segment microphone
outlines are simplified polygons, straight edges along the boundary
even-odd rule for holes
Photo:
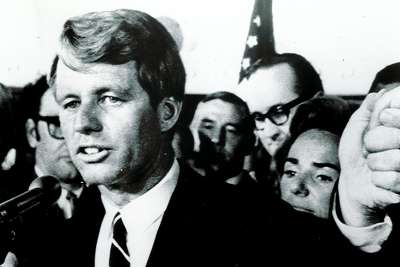
[[[53,204],[54,204],[61,194],[61,187],[58,181],[55,177],[49,176],[43,176],[37,178],[33,180],[29,187],[29,190],[6,201],[0,204],[0,225],[4,223],[10,223],[24,214],[34,210],[40,209],[44,209],[48,208]]]

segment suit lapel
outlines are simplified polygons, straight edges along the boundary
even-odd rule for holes
[[[164,215],[159,229],[146,267],[163,267],[168,266],[181,267],[192,266],[190,267],[207,266],[238,266],[239,253],[238,248],[238,244],[239,236],[238,232],[239,218],[235,216],[239,214],[236,210],[235,199],[232,193],[236,192],[228,185],[203,178],[181,165],[181,170],[177,186],[172,196]]]
[[[190,184],[185,176],[185,174],[181,169],[181,173],[178,179],[178,183],[165,212],[152,249],[147,265],[148,267],[165,266],[176,266],[176,259],[182,258],[181,252],[183,252],[181,247],[187,245],[182,237],[189,235],[190,231],[195,227],[192,214],[196,205],[195,197],[190,193],[197,194],[192,189]]]
[[[71,243],[70,246],[74,248],[76,259],[80,262],[80,266],[94,266],[95,253],[98,236],[105,211],[101,201],[100,195],[97,188],[94,187],[85,188],[80,198],[73,218],[68,221],[67,233],[74,237],[70,239]]]

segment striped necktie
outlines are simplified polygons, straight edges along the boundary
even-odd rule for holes
[[[121,215],[118,211],[114,218],[113,223],[113,235],[110,254],[110,259],[109,263],[110,267],[126,267],[130,266],[130,259],[129,252],[127,246],[127,232],[122,220]]]

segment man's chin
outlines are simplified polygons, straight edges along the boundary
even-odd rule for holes
[[[80,183],[82,180],[80,173],[78,172],[76,168],[71,168],[67,169],[65,168],[63,169],[59,168],[57,173],[56,175],[60,182],[67,184],[71,184]]]
[[[101,166],[88,166],[78,168],[81,174],[82,178],[87,185],[109,184],[112,183],[113,178],[111,177],[118,177],[119,173],[105,168],[101,168]]]
[[[268,153],[271,157],[273,157],[277,154],[278,148],[279,147],[273,146],[269,146],[265,148]]]

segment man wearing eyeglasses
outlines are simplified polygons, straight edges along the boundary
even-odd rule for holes
[[[258,61],[256,65],[250,70],[246,79],[241,82],[237,89],[237,94],[246,101],[253,115],[256,125],[256,133],[263,146],[272,157],[274,156],[290,135],[289,129],[291,120],[298,105],[308,99],[312,98],[314,95],[323,93],[322,84],[318,74],[312,66],[306,59],[299,55],[287,53],[274,56],[270,61]]]
[[[26,135],[29,145],[34,151],[34,177],[38,176],[49,175],[54,176],[59,179],[63,189],[60,197],[57,203],[65,219],[71,218],[75,210],[76,200],[80,197],[83,190],[83,186],[80,175],[76,168],[72,162],[61,131],[58,113],[59,108],[55,100],[54,91],[48,87],[45,76],[43,76],[33,85],[26,88],[26,98],[24,102],[26,103],[30,113],[27,115],[27,119],[25,125]]]
[[[290,137],[290,125],[293,117],[299,104],[315,96],[323,93],[322,83],[318,74],[310,63],[303,57],[297,54],[287,53],[276,55],[270,59],[266,60],[259,60],[251,67],[246,76],[236,89],[235,93],[245,101],[247,102],[255,122],[255,132],[258,142],[255,154],[252,160],[252,165],[250,168],[254,170],[256,178],[274,192],[278,192],[276,161],[280,149]]]

